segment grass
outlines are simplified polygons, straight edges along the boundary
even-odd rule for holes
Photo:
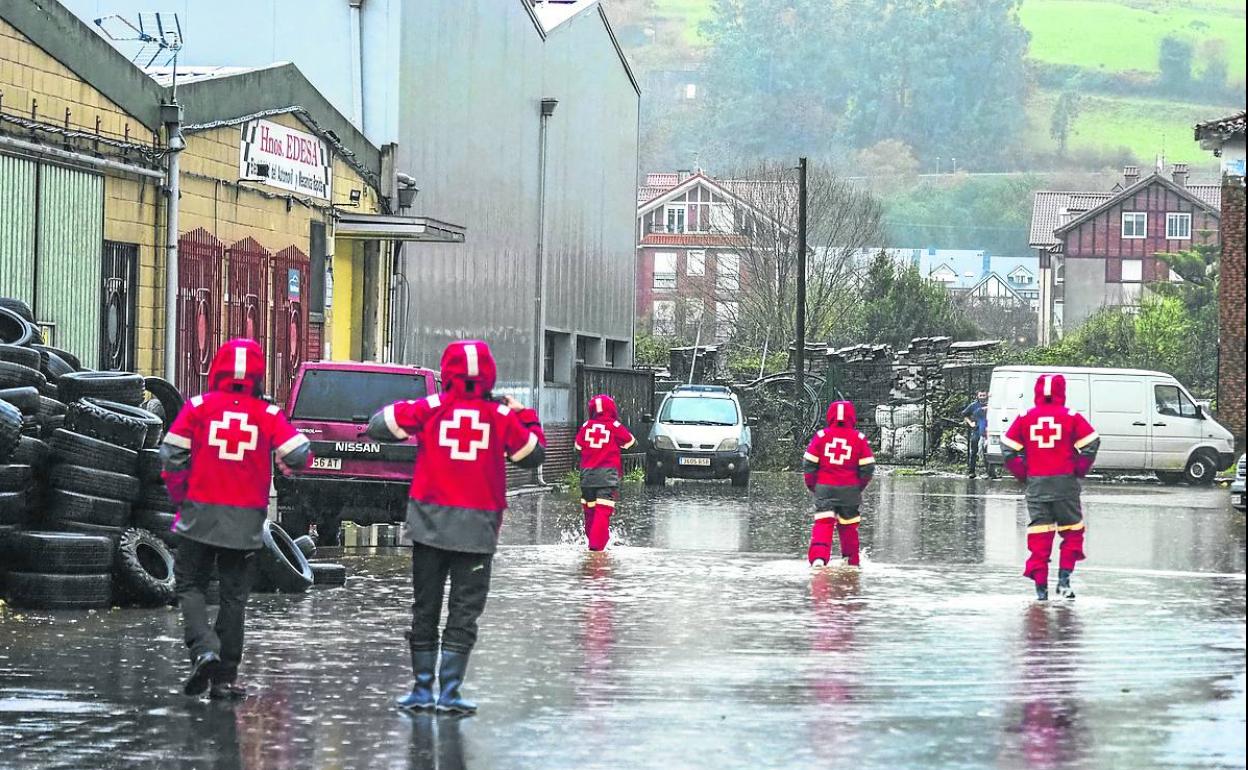
[[[1225,43],[1229,74],[1234,78],[1245,69],[1245,4],[1231,0],[1197,0],[1193,2],[1139,1],[1135,2],[1086,0],[1025,0],[1020,11],[1021,22],[1031,34],[1030,56],[1038,61],[1071,65],[1110,72],[1133,70],[1151,73],[1158,72],[1158,46],[1162,38],[1172,34],[1197,44],[1194,66],[1200,67],[1199,44],[1207,40],[1220,40]]]
[[[705,41],[701,38],[700,27],[701,23],[710,18],[713,12],[713,0],[654,0],[655,13],[653,18],[655,22],[661,24],[665,23],[682,30],[687,43],[696,47],[702,46]]]
[[[1068,143],[1070,152],[1085,149],[1102,150],[1125,146],[1142,160],[1152,159],[1164,150],[1167,162],[1188,162],[1195,169],[1213,166],[1214,158],[1191,139],[1194,123],[1228,114],[1234,107],[1220,107],[1158,99],[1087,95],[1081,101],[1081,110]],[[1049,135],[1049,121],[1057,94],[1053,92],[1037,91],[1028,106],[1029,128],[1027,144],[1036,149],[1056,151],[1056,143]]]

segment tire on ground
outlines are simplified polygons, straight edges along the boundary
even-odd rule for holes
[[[32,466],[36,472],[40,471],[47,463],[51,455],[51,450],[48,444],[41,440],[33,437],[22,436],[9,461],[15,464],[24,464]]]
[[[46,378],[36,369],[8,361],[0,361],[0,389],[27,387],[43,388],[48,384]]]
[[[66,464],[61,464],[53,467],[48,475],[48,482],[51,488],[122,501],[133,502],[140,496],[140,484],[138,479],[131,475]]]
[[[31,466],[22,464],[0,465],[0,493],[13,492],[24,492],[31,486],[33,479],[33,472]]]
[[[55,355],[71,367],[75,371],[79,371],[83,370],[81,362],[74,354],[64,350],[42,344],[31,344],[32,348],[39,351],[41,354],[46,353]]]
[[[25,366],[30,369],[39,370],[42,364],[42,360],[38,351],[27,347],[12,345],[5,343],[0,343],[0,361],[5,361]]]
[[[316,550],[316,544],[310,535],[302,535],[293,539],[294,544],[308,559],[312,558]]]
[[[23,416],[20,411],[6,401],[0,401],[0,463],[9,463],[14,455],[22,438],[21,432],[23,427]]]
[[[6,592],[9,602],[16,607],[42,609],[77,609],[100,608],[109,606],[112,592],[112,580],[110,574],[77,574],[71,575],[13,571],[8,574]]]
[[[33,326],[27,319],[23,317],[23,313],[0,304],[0,343],[9,344],[17,346],[24,346],[30,343],[33,336]],[[29,312],[28,306],[25,311]]]
[[[28,491],[17,491],[0,492],[0,525],[17,525],[22,523],[28,510],[29,498]]]
[[[172,529],[176,518],[176,514],[169,512],[145,509],[140,507],[135,509],[132,518],[133,526],[144,529],[152,533],[172,548],[176,548],[179,536]]]
[[[154,398],[160,402],[163,408],[162,420],[166,432],[183,407],[184,400],[178,388],[168,381],[158,377],[145,377],[144,382],[144,387]]]
[[[46,519],[54,526],[67,523],[78,523],[117,528],[127,527],[130,521],[131,508],[129,502],[59,489],[51,489],[48,494],[46,508]]]
[[[114,562],[113,544],[110,538],[63,532],[33,531],[15,532],[9,539],[9,562],[11,569],[21,572],[36,572],[62,574],[101,574],[111,570]]]
[[[34,318],[33,311],[29,304],[23,300],[16,298],[4,297],[0,297],[0,307],[12,311],[28,323],[34,323]]]
[[[154,534],[141,529],[130,528],[123,533],[118,544],[114,581],[115,593],[120,603],[136,606],[156,607],[171,604],[175,594],[174,557],[164,542]]]
[[[52,434],[51,445],[56,457],[62,462],[121,473],[133,474],[137,466],[137,452],[64,429],[58,429]]]
[[[270,583],[277,591],[289,593],[303,593],[312,585],[313,576],[307,559],[284,530],[273,522],[266,520],[262,530],[262,548],[257,558],[260,575]]]
[[[39,412],[40,396],[37,388],[32,386],[8,388],[0,390],[0,400],[6,401],[11,405],[17,408],[24,415],[31,415]]]
[[[67,429],[132,450],[144,448],[149,430],[159,431],[160,421],[153,415],[140,408],[96,398],[85,398],[68,405],[65,424]]]
[[[75,533],[107,538],[114,548],[126,528],[78,522],[66,522],[46,521],[44,525],[51,529],[68,533]]]
[[[64,376],[77,371],[74,367],[60,356],[56,354],[45,350],[43,354],[44,358],[40,370],[50,382],[57,382]]]
[[[314,585],[327,586],[345,586],[347,575],[347,568],[341,564],[325,562],[310,562]]]
[[[168,495],[167,490],[163,483],[150,483],[143,486],[142,492],[137,502],[140,507],[153,511],[168,512],[175,512],[177,508]]]
[[[141,403],[144,388],[142,375],[132,373],[105,371],[85,371],[66,374],[57,381],[59,399],[67,403],[90,397],[114,401],[136,407]]]
[[[137,476],[144,485],[151,484],[163,484],[161,477],[162,466],[160,458],[159,449],[144,449],[139,452],[137,468]]]

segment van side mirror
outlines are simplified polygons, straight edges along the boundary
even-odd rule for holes
[[[654,415],[647,413],[642,415],[642,423],[654,423]]]

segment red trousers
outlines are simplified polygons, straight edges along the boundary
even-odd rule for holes
[[[808,552],[808,561],[812,563],[817,560],[822,560],[826,563],[830,562],[830,558],[834,527],[840,541],[842,556],[847,558],[849,564],[856,566],[860,564],[860,546],[858,529],[860,518],[857,508],[840,507],[833,511],[818,512],[812,529],[810,546]]]
[[[1038,583],[1047,585],[1052,546],[1056,536],[1060,535],[1059,566],[1060,570],[1073,570],[1077,562],[1086,558],[1084,551],[1084,537],[1086,529],[1078,500],[1028,502],[1030,521],[1027,532],[1027,543],[1029,554],[1023,574]]]
[[[605,549],[609,539],[609,528],[610,518],[615,509],[618,496],[618,489],[584,490],[582,504],[589,551],[601,551]]]

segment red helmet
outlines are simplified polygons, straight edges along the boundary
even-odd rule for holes
[[[449,393],[482,397],[489,393],[496,383],[496,364],[489,347],[487,343],[477,340],[461,340],[449,344],[442,355],[440,367],[443,390]]]
[[[1039,376],[1035,384],[1035,405],[1050,403],[1060,406],[1064,406],[1066,401],[1066,382],[1064,376],[1060,374],[1047,374]]]
[[[834,401],[829,406],[826,417],[828,426],[840,426],[852,428],[856,426],[856,412],[853,403],[849,401]]]
[[[223,343],[215,355],[208,373],[208,385],[210,390],[225,390],[259,395],[264,392],[265,380],[265,361],[262,349],[256,341],[244,338],[236,338]]]
[[[609,395],[604,394],[600,394],[591,398],[588,403],[587,413],[592,418],[602,417],[606,419],[614,420],[618,419],[618,411],[616,403]]]

